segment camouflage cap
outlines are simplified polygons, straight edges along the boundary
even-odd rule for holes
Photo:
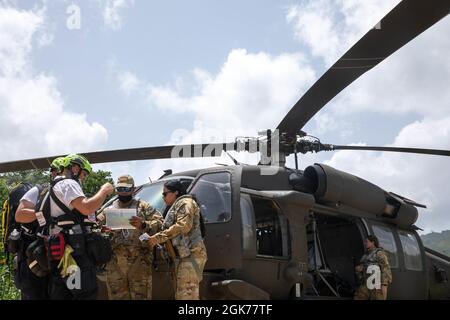
[[[117,182],[116,187],[133,187],[134,185],[134,178],[129,175],[121,175],[120,177],[119,175]]]

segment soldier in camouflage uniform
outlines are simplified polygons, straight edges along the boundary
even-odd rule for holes
[[[119,176],[116,188],[119,197],[107,208],[136,208],[138,214],[130,220],[130,224],[137,229],[109,230],[113,252],[113,257],[106,267],[106,281],[109,299],[116,300],[138,300],[151,299],[152,295],[152,252],[147,245],[143,243],[139,240],[139,236],[145,233],[152,235],[161,229],[163,220],[159,212],[146,202],[141,200],[137,200],[133,198],[134,186],[134,180],[130,175]],[[97,218],[103,222],[105,213],[101,212]]]
[[[360,285],[357,289],[354,296],[354,300],[387,300],[387,291],[388,287],[392,281],[392,274],[387,256],[384,250],[379,247],[379,243],[377,237],[373,235],[369,235],[364,243],[366,250],[366,252],[360,260],[360,264],[355,267],[356,275]],[[367,268],[371,265],[376,265],[380,268],[381,274],[381,280],[380,278],[381,285],[380,289],[369,289],[367,285],[367,280],[372,275],[367,272]]]
[[[182,184],[178,181],[170,181],[164,184],[163,198],[165,202],[170,208],[165,218],[163,226],[163,231],[157,233],[149,239],[148,243],[150,248],[158,244],[164,243],[171,240],[177,256],[177,262],[175,266],[175,300],[199,300],[199,285],[202,279],[203,270],[207,260],[207,254],[203,239],[201,228],[202,219],[199,207],[194,199],[189,195],[185,195],[186,192]]]

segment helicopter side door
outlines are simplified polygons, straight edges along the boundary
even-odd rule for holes
[[[223,169],[209,169],[203,170],[199,173],[189,189],[189,193],[195,196],[200,207],[205,223],[206,230],[205,243],[207,249],[208,259],[204,271],[225,270],[241,267],[241,226],[239,212],[239,186],[239,173],[235,170],[225,168]]]

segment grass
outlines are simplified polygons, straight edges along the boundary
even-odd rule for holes
[[[0,245],[0,300],[20,300],[20,292],[16,288],[14,284],[14,279],[12,271],[13,269],[11,260],[7,265],[6,260],[3,251],[3,245]]]

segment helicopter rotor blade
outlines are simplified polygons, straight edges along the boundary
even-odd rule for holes
[[[328,149],[333,151],[336,150],[351,150],[374,151],[383,151],[392,152],[409,153],[420,154],[433,155],[446,156],[450,156],[450,150],[428,149],[416,148],[394,147],[389,147],[367,146],[354,146],[332,145],[326,145]]]
[[[377,65],[403,46],[447,15],[450,11],[450,1],[444,0],[425,1],[421,0],[404,0],[385,16],[375,28],[369,31],[334,64],[300,99],[292,108],[277,127],[280,131],[295,136],[315,114],[344,89],[363,74]]]
[[[211,144],[202,144],[180,145],[163,146],[139,148],[127,149],[81,153],[92,163],[102,163],[126,161],[178,158],[207,157],[220,157],[223,151],[245,149],[245,144],[241,145],[237,143],[213,143]],[[26,160],[15,161],[0,163],[0,173],[29,170],[34,169],[49,169],[52,160],[60,156],[53,156],[51,157],[39,158]]]

